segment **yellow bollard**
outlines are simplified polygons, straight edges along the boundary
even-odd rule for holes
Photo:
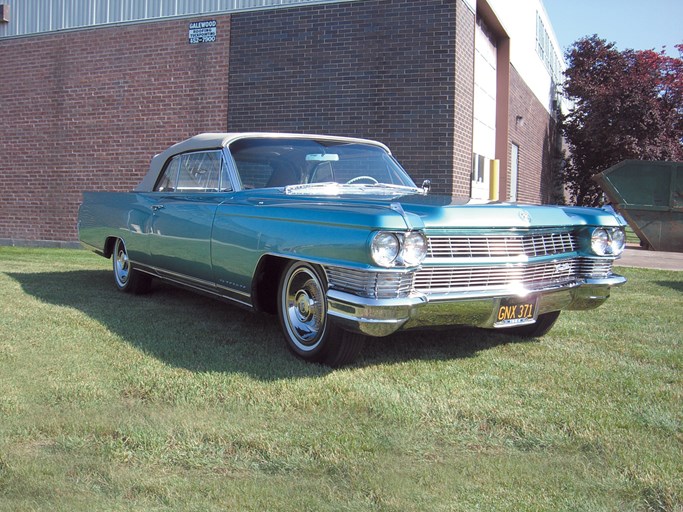
[[[497,159],[491,159],[490,162],[490,166],[489,199],[492,201],[499,201],[499,169],[500,161]]]

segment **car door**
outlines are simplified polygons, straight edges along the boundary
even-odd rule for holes
[[[213,288],[213,281],[211,257],[211,238],[213,222],[218,205],[224,200],[226,190],[231,190],[225,171],[221,150],[193,152],[175,156],[167,165],[153,193],[152,216],[150,235],[150,252],[152,265],[164,276],[190,285],[207,288]]]

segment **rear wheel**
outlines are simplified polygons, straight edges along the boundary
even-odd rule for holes
[[[540,337],[546,334],[554,325],[558,319],[561,311],[556,311],[539,315],[535,323],[516,327],[507,328],[502,330],[504,333],[527,338]]]
[[[113,255],[113,271],[115,283],[119,290],[128,293],[140,294],[148,292],[151,286],[151,276],[136,270],[131,264],[125,244],[122,239],[117,239],[115,243]]]
[[[365,340],[364,336],[341,329],[329,321],[327,308],[326,283],[322,270],[308,263],[293,261],[287,265],[281,277],[278,293],[278,315],[289,349],[299,357],[307,361],[320,363],[335,367],[351,363],[361,351]]]

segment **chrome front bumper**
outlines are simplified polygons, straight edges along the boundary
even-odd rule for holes
[[[586,310],[598,307],[609,298],[611,288],[626,283],[626,278],[613,274],[605,278],[579,280],[559,287],[496,293],[468,292],[428,295],[416,293],[405,298],[393,299],[370,299],[335,290],[328,290],[328,315],[344,329],[376,337],[386,336],[403,329],[460,325],[487,328],[496,327],[496,314],[501,301],[508,298],[534,296],[537,300],[537,315],[560,310]]]

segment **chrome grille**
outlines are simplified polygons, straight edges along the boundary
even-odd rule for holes
[[[417,272],[414,286],[416,290],[425,293],[442,293],[454,291],[479,291],[489,289],[494,289],[536,288],[567,283],[577,278],[580,270],[581,260],[577,258],[537,264],[519,264],[476,266],[446,267],[426,267]]]
[[[585,258],[581,258],[579,261],[579,272],[582,277],[599,278],[604,278],[608,276],[612,273],[613,260]]]
[[[511,257],[523,255],[531,257],[553,255],[570,253],[576,251],[576,236],[573,232],[564,231],[562,232],[550,232],[515,235],[511,234],[478,236],[429,236],[428,258],[461,258],[484,257]]]
[[[508,263],[492,260],[490,264],[478,265],[468,264],[460,258],[465,256],[465,251],[459,248],[466,245],[467,256],[473,258],[477,257],[534,256],[558,255],[576,250],[576,238],[571,232],[558,233],[547,233],[519,236],[469,237],[430,237],[430,258],[450,258],[452,264],[448,266],[436,266],[428,260],[418,272],[380,272],[332,267],[325,267],[330,288],[369,298],[400,298],[409,296],[412,291],[428,294],[458,292],[498,292],[502,290],[539,289],[564,285],[586,278],[604,278],[612,274],[613,259],[574,257],[534,263],[516,261]]]
[[[326,267],[329,288],[355,294],[363,297],[374,298],[396,298],[407,297],[411,292],[414,274],[407,272],[376,272],[348,269],[336,267]]]

